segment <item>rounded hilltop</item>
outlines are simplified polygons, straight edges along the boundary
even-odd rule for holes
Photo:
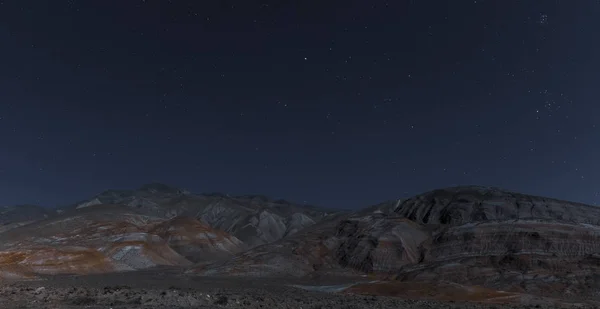
[[[550,198],[518,193],[496,187],[472,186],[458,186],[432,190],[405,200],[398,204],[393,212],[421,224],[440,224],[459,225],[468,223],[495,220],[536,219],[547,220],[560,220],[596,224],[600,223],[600,208],[589,205]]]

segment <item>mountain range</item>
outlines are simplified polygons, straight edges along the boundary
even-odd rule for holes
[[[354,280],[367,277],[373,281],[351,286],[346,292],[413,297],[431,297],[432,289],[455,300],[468,294],[467,300],[502,302],[525,302],[534,298],[551,300],[557,298],[596,301],[600,296],[600,208],[593,206],[512,192],[490,187],[467,186],[438,189],[406,199],[388,201],[356,211],[342,211],[272,200],[263,196],[229,196],[221,194],[195,194],[163,184],[148,184],[134,190],[110,190],[66,207],[51,209],[27,205],[0,208],[0,278],[35,278],[57,274],[86,274],[129,271],[165,266],[178,267],[183,276],[303,278],[345,277]],[[442,290],[455,292],[443,294]]]

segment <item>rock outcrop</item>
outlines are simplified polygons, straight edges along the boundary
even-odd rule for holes
[[[509,192],[498,189],[472,186],[436,190],[402,201],[392,201],[352,214],[333,217],[293,236],[246,252],[226,262],[192,268],[189,272],[202,275],[221,274],[250,275],[286,275],[300,276],[324,274],[369,274],[384,278],[410,282],[433,283],[443,281],[469,286],[478,286],[520,294],[527,293],[542,296],[554,296],[558,293],[580,297],[595,297],[600,289],[600,215],[600,209],[593,206]]]
[[[437,224],[447,226],[456,226],[465,224],[495,220],[505,221],[510,220],[533,219],[566,221],[573,223],[584,223],[596,225],[600,224],[600,208],[583,204],[510,192],[495,188],[471,186],[467,187],[456,187],[436,190],[405,200],[395,209],[395,213],[421,224]]]
[[[600,278],[596,274],[600,269],[600,208],[587,205],[503,191],[498,189],[475,187],[461,187],[433,191],[405,201],[396,209],[396,213],[425,226],[434,226],[430,242],[422,251],[422,262],[413,265],[409,265],[398,270],[399,279],[424,281],[445,280],[469,284],[476,284],[509,291],[534,293],[538,295],[551,296],[561,292],[565,295],[595,295],[600,287]]]

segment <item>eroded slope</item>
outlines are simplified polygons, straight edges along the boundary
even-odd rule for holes
[[[587,205],[481,187],[458,187],[432,191],[400,202],[391,202],[354,214],[335,217],[289,238],[244,253],[227,262],[201,266],[191,269],[190,273],[205,275],[223,274],[248,275],[276,275],[311,276],[327,274],[365,274],[380,278],[423,283],[451,282],[465,286],[476,286],[523,295],[556,296],[583,298],[597,297],[600,290],[600,229],[600,209]]]
[[[64,273],[83,274],[133,270],[154,267],[159,265],[180,266],[192,265],[179,251],[177,245],[186,242],[194,249],[194,256],[209,259],[214,255],[230,255],[236,252],[232,244],[241,245],[239,240],[223,232],[212,229],[191,218],[178,218],[169,220],[144,215],[118,205],[98,205],[69,211],[58,216],[13,229],[0,235],[0,277],[30,277],[39,274],[60,274]],[[202,235],[219,235],[207,243],[201,241]]]
[[[193,194],[187,191],[162,184],[147,184],[135,190],[112,190],[106,191],[88,200],[76,204],[72,208],[81,209],[95,205],[116,204],[124,205],[146,215],[163,218],[172,218],[178,216],[192,217],[216,229],[224,231],[236,237],[250,247],[256,246],[273,242],[295,233],[314,224],[326,215],[328,211],[311,206],[294,204],[283,200],[274,201],[263,196],[251,195],[234,197],[222,194]]]

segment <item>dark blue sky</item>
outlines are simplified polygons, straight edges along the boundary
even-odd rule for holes
[[[164,182],[199,192],[255,193],[331,207],[355,208],[440,187],[467,184],[498,186],[517,191],[589,203],[600,202],[600,107],[597,88],[600,81],[600,4],[596,1],[301,1],[285,4],[279,1],[0,1],[0,204],[34,203],[44,205],[67,204],[110,188],[133,188],[147,182]]]

